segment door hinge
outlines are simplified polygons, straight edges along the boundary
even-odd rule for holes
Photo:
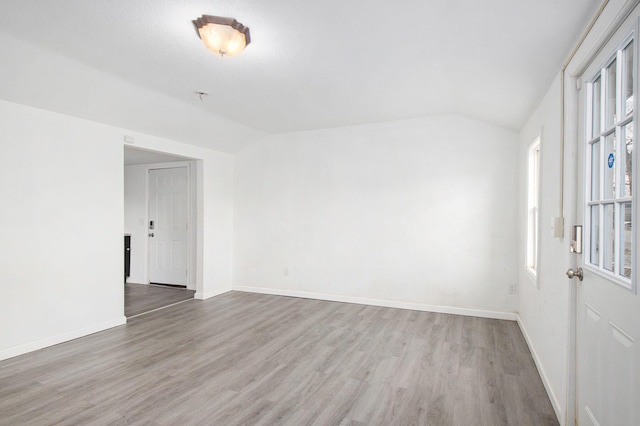
[[[576,90],[579,91],[580,91],[582,86],[581,80],[582,79],[578,78],[576,80]]]

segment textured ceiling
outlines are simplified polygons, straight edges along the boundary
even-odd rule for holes
[[[518,131],[543,94],[598,5],[599,0],[345,0],[299,1],[220,0],[216,1],[186,0],[1,0],[0,5],[0,33],[110,75],[144,90],[158,94],[241,124],[261,134],[395,120],[435,114],[457,113]],[[252,42],[239,57],[219,58],[203,48],[191,21],[203,14],[230,16],[250,27]],[[194,89],[211,93],[203,102],[193,93]]]

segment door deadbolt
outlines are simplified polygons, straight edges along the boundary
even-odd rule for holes
[[[572,268],[569,268],[566,272],[566,274],[569,279],[578,278],[579,282],[583,280],[583,269],[579,266],[575,272]]]

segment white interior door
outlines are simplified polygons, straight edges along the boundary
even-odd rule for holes
[[[155,169],[149,170],[149,204],[148,208],[149,228],[149,282],[156,283],[187,286],[188,276],[188,174],[187,167]]]
[[[583,253],[578,255],[577,265],[582,267],[584,280],[577,281],[576,322],[576,414],[579,425],[640,425],[640,298],[637,293],[638,261],[637,237],[638,209],[634,200],[638,185],[636,155],[633,150],[634,140],[634,129],[637,125],[637,62],[638,54],[637,23],[638,12],[634,11],[592,62],[581,78],[579,139],[577,160],[579,181],[577,196],[578,223],[584,223]]]

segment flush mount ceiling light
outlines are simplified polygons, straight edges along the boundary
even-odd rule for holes
[[[243,25],[232,18],[221,17],[208,15],[204,15],[193,21],[197,28],[201,39],[207,48],[213,52],[222,56],[233,56],[241,53],[250,42],[250,37],[249,28]]]

